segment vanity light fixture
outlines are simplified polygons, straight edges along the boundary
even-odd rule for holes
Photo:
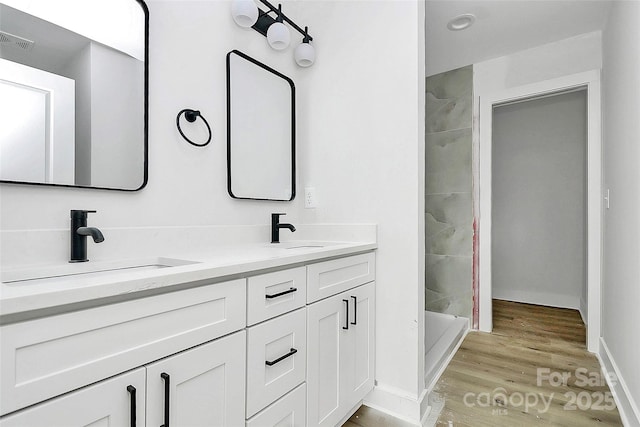
[[[252,27],[256,23],[258,19],[259,14],[258,9],[253,0],[234,0],[231,6],[232,16],[235,22],[240,26],[246,28]]]
[[[274,50],[285,50],[289,45],[291,36],[289,29],[285,24],[285,22],[304,36],[302,42],[295,50],[294,57],[297,64],[302,67],[310,67],[315,61],[315,49],[310,43],[313,39],[308,32],[308,26],[303,30],[283,13],[281,3],[277,8],[267,0],[257,0],[268,8],[266,11],[258,8],[253,0],[232,0],[232,15],[234,20],[239,26],[247,28],[251,27],[258,32],[266,37],[269,44]],[[257,12],[257,19],[253,20]]]
[[[297,64],[302,67],[309,67],[314,63],[315,59],[315,50],[313,46],[309,42],[310,40],[307,33],[308,31],[308,27],[305,27],[305,35],[303,39],[302,43],[297,46],[294,53],[294,57]]]
[[[278,50],[284,50],[289,46],[290,42],[290,33],[288,28],[283,22],[282,12],[281,10],[281,6],[279,3],[278,8],[278,13],[276,18],[276,22],[270,25],[267,31],[267,40],[269,44],[273,49]]]

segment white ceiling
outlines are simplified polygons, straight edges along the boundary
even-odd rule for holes
[[[427,75],[431,75],[490,59],[506,55],[536,46],[603,29],[612,0],[427,0],[426,5],[426,67]],[[476,17],[476,23],[464,31],[449,31],[446,26],[450,19],[463,13],[473,13]]]
[[[0,30],[35,42],[34,47],[28,51],[13,47],[3,47],[0,51],[0,58],[6,59],[46,71],[61,73],[61,69],[79,52],[90,43],[89,39],[52,23],[0,3]]]

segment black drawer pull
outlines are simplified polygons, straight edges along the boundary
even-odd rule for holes
[[[355,296],[351,296],[351,297],[354,301],[354,321],[350,323],[352,324],[350,325],[357,325],[357,297]]]
[[[295,354],[298,350],[294,348],[291,348],[289,353],[286,354],[272,361],[265,361],[266,365],[268,366],[272,366],[285,359]]]
[[[130,407],[130,426],[132,427],[136,427],[136,389],[134,386],[130,385],[128,387],[127,385],[127,390],[130,394],[130,398],[131,402]]]
[[[165,373],[161,373],[161,377],[164,381],[164,424],[160,427],[170,427],[170,406],[169,408],[170,402],[170,378],[169,374]]]
[[[343,301],[346,305],[346,311],[345,322],[345,326],[342,327],[342,329],[347,330],[349,329],[349,300],[345,299],[343,299]]]
[[[298,291],[296,290],[298,289],[293,287],[288,290],[284,291],[274,294],[268,295],[270,294],[265,295],[266,298],[269,299],[275,298],[291,293]]]

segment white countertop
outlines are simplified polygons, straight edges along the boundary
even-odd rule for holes
[[[135,298],[137,293],[163,288],[168,292],[182,284],[207,281],[217,282],[243,275],[249,275],[265,270],[296,264],[316,262],[323,259],[348,255],[377,249],[376,242],[344,242],[290,241],[282,245],[263,243],[221,247],[190,253],[163,253],[154,258],[114,260],[135,265],[167,264],[178,259],[191,263],[166,268],[129,270],[125,268],[108,274],[73,274],[74,268],[80,273],[99,265],[90,263],[55,265],[3,270],[0,288],[0,317],[12,315],[125,295]],[[46,280],[22,280],[5,283],[6,277],[28,277],[35,271],[49,272]],[[64,271],[63,276],[51,278],[51,271]],[[107,266],[112,262],[102,263]]]

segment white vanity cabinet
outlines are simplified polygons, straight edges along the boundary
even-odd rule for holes
[[[375,304],[375,253],[367,252],[356,255],[344,255],[326,261],[299,263],[292,267],[280,265],[263,274],[242,273],[237,280],[188,286],[190,282],[181,283],[179,290],[0,325],[0,427],[39,426],[79,427],[108,425],[145,427],[150,426],[183,427],[187,426],[272,427],[337,426],[373,387]]]
[[[230,281],[112,304],[0,326],[1,345],[0,384],[0,416],[8,413],[99,381],[244,328],[246,315],[246,279]]]
[[[72,411],[64,411],[66,402],[86,402],[79,407],[94,417],[92,422],[117,416],[129,405],[128,401],[112,409],[103,409],[97,401],[122,401],[122,396],[115,394],[109,385],[111,380],[101,381],[134,369],[155,367],[151,362],[164,358],[160,363],[173,364],[176,389],[173,404],[178,405],[177,414],[183,406],[181,396],[222,394],[228,406],[230,401],[238,407],[235,416],[244,421],[244,396],[246,301],[246,278],[189,289],[35,319],[1,326],[0,407],[2,415],[13,413],[0,419],[0,426],[10,423],[29,426],[38,422],[21,422],[22,417],[46,416],[51,411],[64,419],[58,425],[67,427],[84,425],[84,418],[76,418]],[[145,408],[146,394],[157,395],[157,387],[144,389],[145,381],[152,382],[148,375],[142,382],[142,387],[135,386],[139,407]],[[210,375],[221,367],[229,377],[220,385]],[[233,377],[238,377],[239,390],[226,383]],[[144,426],[144,416],[140,416],[137,425]],[[110,421],[111,425],[130,425],[126,423]],[[239,333],[213,341],[235,331]],[[45,420],[42,425],[55,425]],[[145,413],[156,416],[148,408]],[[43,405],[38,403],[54,397]],[[219,385],[222,389],[212,392]]]
[[[325,274],[323,281],[308,277],[308,283],[320,283],[327,287],[340,288],[345,283],[358,286],[311,304],[307,308],[307,345],[309,349],[307,364],[307,426],[311,427],[320,426],[333,427],[343,420],[374,386],[375,282],[371,281],[375,276],[375,260],[373,253],[321,263],[308,271],[312,275]],[[310,288],[308,295],[313,293]]]
[[[246,425],[258,427],[304,427],[306,411],[305,400],[306,359],[307,355],[306,340],[306,267],[302,266],[250,277],[247,284],[247,322],[249,326],[247,330],[247,378]]]
[[[241,331],[112,378],[23,410],[0,419],[0,427],[77,427],[106,425],[126,427],[164,426],[241,426],[244,422],[245,331]]]
[[[249,304],[248,319],[268,320],[248,328],[247,397],[247,427],[268,427],[337,426],[374,386],[375,266],[375,253],[369,252],[310,264],[306,266],[249,278],[248,291]],[[303,306],[306,287],[306,307],[274,318],[263,314],[252,313],[252,307],[260,307],[258,313],[263,313],[261,304],[251,302],[253,293],[257,302],[263,300],[268,292],[267,286],[277,286],[276,294],[292,290],[279,305],[289,310]],[[283,357],[281,366],[265,366],[265,360],[278,356]],[[252,281],[258,290],[252,290]]]

